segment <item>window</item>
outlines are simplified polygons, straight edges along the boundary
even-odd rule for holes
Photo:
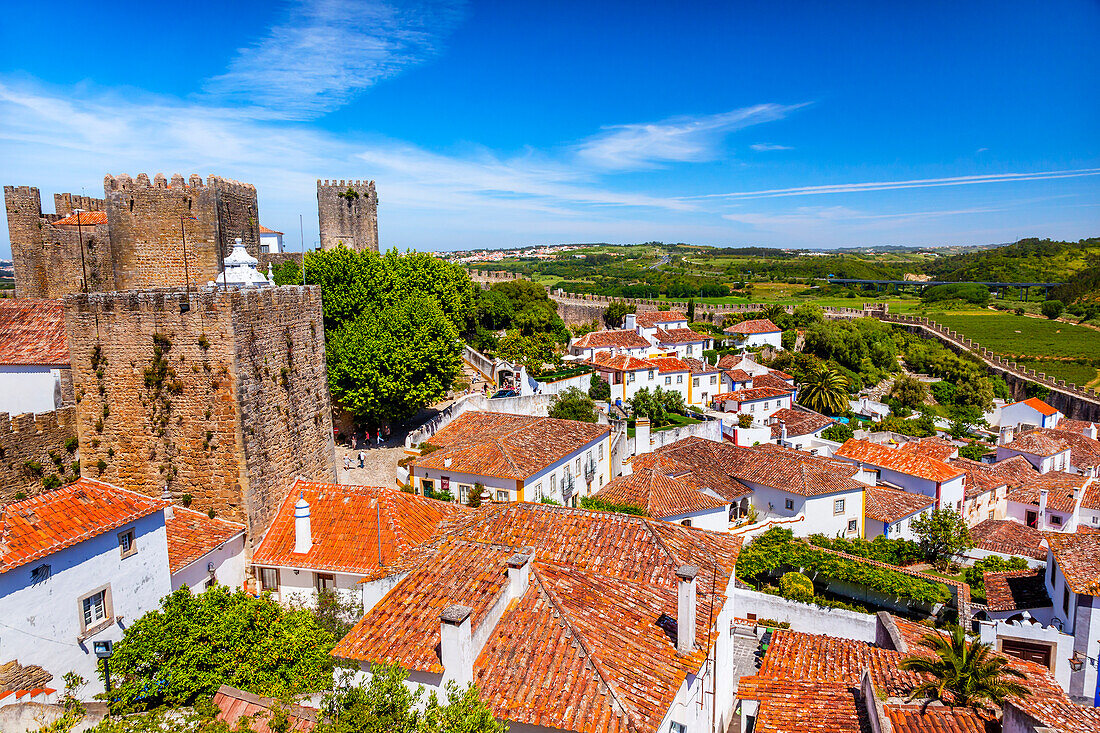
[[[1050,518],[1051,524],[1055,526],[1061,526],[1063,521],[1061,516],[1052,514],[1051,513]]]
[[[472,490],[472,486],[460,484],[459,487],[459,501],[464,504],[469,501],[470,493]]]
[[[692,520],[690,519],[683,519],[685,520],[681,520],[680,524],[684,526],[691,527],[692,525]]]
[[[434,480],[430,479],[421,479],[421,486],[422,492],[425,496],[430,492],[434,491]]]
[[[769,409],[769,404],[771,404],[767,401],[765,401],[764,404],[763,408],[765,411]]]
[[[602,442],[598,446],[598,460],[603,460],[604,456],[604,447]]]
[[[857,520],[853,519],[848,521],[848,533],[854,533],[858,531],[858,525]]]
[[[323,573],[315,573],[315,587],[318,593],[327,592],[334,592],[336,588],[333,574]]]
[[[578,457],[575,462],[575,475],[580,475],[581,471],[581,459],[582,458]]]
[[[260,253],[269,253],[269,245],[264,244],[260,244]]]
[[[670,723],[669,733],[687,733],[687,728],[685,724],[674,722]]]
[[[717,378],[716,374],[715,376],[710,376],[710,384],[712,384],[712,385],[716,384]]]
[[[672,376],[666,376],[665,379],[665,384],[667,385],[671,385],[672,382],[671,377]]]
[[[551,474],[549,478],[549,490],[551,498],[557,494],[557,479],[556,474]]]
[[[698,387],[700,386],[700,382],[699,378],[693,378],[693,387]]]
[[[689,355],[692,354],[692,345],[689,344],[686,349],[686,353]]]
[[[632,372],[630,372],[628,378],[628,382],[633,382],[635,381],[636,373]]]
[[[651,369],[648,373],[648,378],[649,380],[653,380],[654,378],[654,371],[652,370]]]
[[[48,564],[43,564],[36,567],[31,570],[31,583],[35,584],[43,582],[47,580],[51,577],[51,566]]]
[[[510,492],[506,490],[498,490],[496,493],[496,502],[508,502],[510,499]]]
[[[261,568],[260,572],[261,590],[266,591],[278,591],[279,581],[278,570],[274,568]]]
[[[79,599],[82,623],[81,630],[84,635],[92,634],[110,624],[112,618],[110,586],[106,585]]]
[[[136,552],[135,533],[133,529],[129,529],[118,534],[118,540],[120,549],[121,557],[124,558],[131,556]]]
[[[1096,515],[1093,515],[1091,519],[1092,523],[1096,524],[1100,523],[1100,516]]]
[[[1068,620],[1070,605],[1071,592],[1068,587],[1065,586],[1063,596],[1063,606],[1064,612]]]
[[[677,375],[677,383],[679,384],[683,382],[683,375]]]
[[[785,509],[789,511],[794,510],[794,503],[793,499],[787,498],[785,501]]]
[[[535,502],[541,501],[542,497],[542,483],[540,482],[534,485],[533,490],[533,494]]]
[[[845,509],[845,499],[835,499],[834,502],[834,515],[844,514]]]
[[[217,580],[215,576],[211,575],[203,584],[203,591],[213,587],[217,585]]]

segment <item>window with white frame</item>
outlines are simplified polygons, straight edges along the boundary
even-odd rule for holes
[[[279,577],[278,570],[274,568],[260,568],[260,574],[261,590],[266,591],[278,591],[279,585]]]
[[[834,499],[834,515],[844,514],[845,509],[845,499]]]
[[[603,460],[604,456],[604,446],[602,442],[598,445],[598,460]]]
[[[693,387],[699,387],[700,383],[699,378],[695,377],[697,378],[693,378]]]
[[[498,490],[496,493],[496,502],[506,502],[510,501],[510,492],[506,490]]]
[[[765,401],[763,407],[764,410],[766,411],[769,407],[770,402]]]
[[[676,380],[678,384],[683,382],[683,375],[677,375],[677,380]]]
[[[671,376],[666,376],[665,379],[665,383],[666,385],[670,385],[672,383]]]
[[[857,520],[853,519],[848,521],[848,527],[847,531],[850,533],[854,533],[858,531],[858,524]]]
[[[654,371],[652,370],[651,369],[648,373],[648,378],[649,380],[653,380],[654,378]]]
[[[712,385],[716,384],[717,380],[717,377],[718,376],[714,375],[710,377],[710,384]]]
[[[575,470],[574,474],[579,476],[581,472],[581,458],[578,456],[575,461]]]
[[[539,482],[534,485],[533,490],[534,499],[537,503],[539,501],[543,498],[542,491],[542,484],[543,483]]]
[[[552,473],[549,477],[548,482],[549,490],[551,498],[557,494],[557,478],[556,473]]]
[[[459,501],[464,504],[465,504],[469,501],[470,493],[473,489],[473,487],[469,485],[460,484],[458,488],[459,490]]]
[[[81,612],[81,633],[89,633],[102,628],[110,622],[112,616],[110,586],[106,585],[82,597],[79,601]]]

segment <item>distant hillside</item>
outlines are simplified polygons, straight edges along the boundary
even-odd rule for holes
[[[940,280],[980,281],[1037,282],[1067,282],[1087,269],[1100,266],[1100,238],[1083,239],[1077,242],[1065,242],[1031,238],[1005,246],[944,257],[934,260],[927,265],[925,272]]]

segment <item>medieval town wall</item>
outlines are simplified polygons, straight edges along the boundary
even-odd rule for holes
[[[379,251],[377,204],[378,200],[374,181],[342,180],[317,180],[317,191],[320,243],[321,250],[328,250],[342,245],[357,250]]]
[[[76,459],[75,447],[69,441],[76,437],[74,407],[65,407],[51,412],[10,416],[6,413],[0,413],[0,505],[16,500],[20,496],[29,497],[45,491],[45,482],[55,475],[62,485],[76,479],[72,464]]]

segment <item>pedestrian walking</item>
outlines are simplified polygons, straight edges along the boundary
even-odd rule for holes
[[[383,441],[382,432],[381,428],[377,431],[376,436],[376,445],[381,445]]]
[[[345,470],[350,470],[351,466],[351,459],[349,455],[345,454],[343,458],[344,466]]]
[[[358,460],[359,468],[365,468],[365,454],[362,450],[358,454]]]

